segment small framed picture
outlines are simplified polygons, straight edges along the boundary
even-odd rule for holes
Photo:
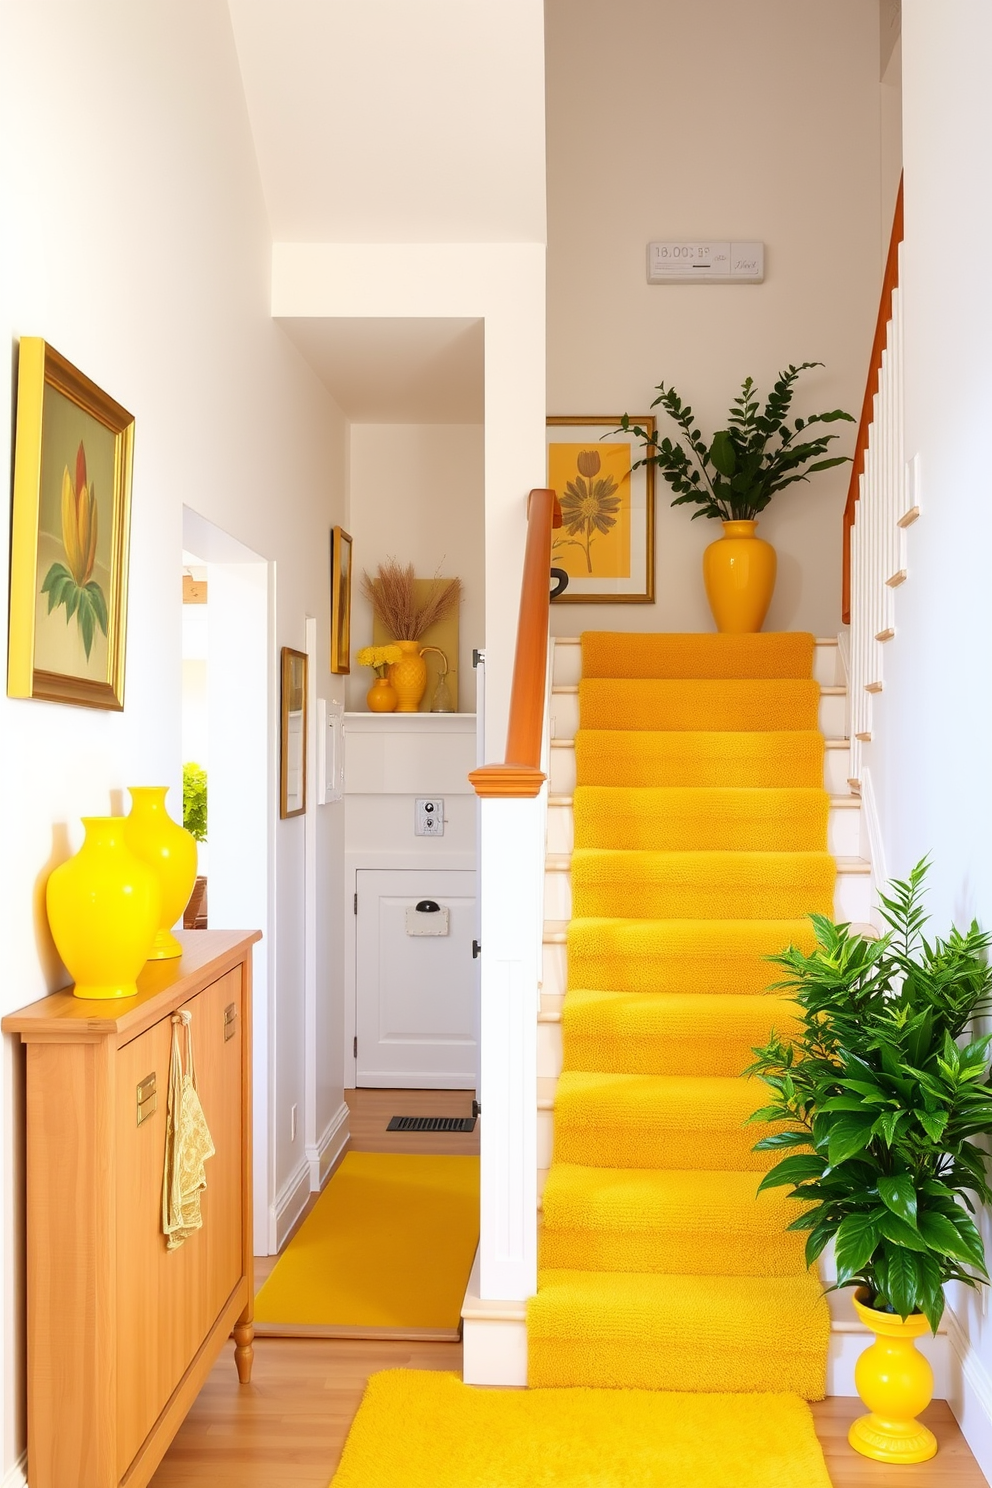
[[[39,337],[24,337],[19,346],[12,531],[7,695],[113,710],[123,709],[130,504],[134,422],[132,415]]]
[[[303,814],[306,810],[307,706],[308,658],[304,652],[285,647],[281,650],[281,757],[280,780],[280,818],[285,819]]]
[[[620,416],[584,417],[549,417],[547,421],[548,486],[556,491],[561,505],[563,525],[553,533],[552,564],[568,573],[568,586],[552,603],[654,603],[655,568],[654,531],[654,466],[633,467],[641,453],[636,435],[619,430]],[[656,421],[649,415],[629,418],[652,434]]]
[[[332,673],[347,675],[350,671],[350,637],[352,538],[339,526],[334,526],[331,533],[331,606],[330,669]]]

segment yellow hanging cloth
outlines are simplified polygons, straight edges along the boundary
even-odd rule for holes
[[[167,1108],[165,1162],[163,1184],[163,1229],[169,1250],[179,1248],[203,1223],[200,1206],[200,1195],[206,1187],[205,1161],[216,1152],[197,1093],[192,1038],[192,1012],[184,1010],[172,1016],[173,1032]],[[186,1037],[186,1067],[184,1071],[179,1038],[180,1025],[184,1028]]]

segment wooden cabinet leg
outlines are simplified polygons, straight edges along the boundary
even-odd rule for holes
[[[253,1343],[254,1335],[254,1329],[253,1320],[239,1320],[235,1326],[233,1332],[235,1343],[234,1356],[240,1383],[245,1384],[250,1383],[254,1353]]]

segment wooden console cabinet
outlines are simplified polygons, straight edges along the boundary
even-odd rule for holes
[[[3,1032],[18,1034],[26,1047],[27,1343],[28,1472],[30,1488],[145,1488],[232,1330],[240,1380],[250,1377],[253,1329],[251,1169],[251,945],[261,937],[251,932],[182,932],[182,958],[148,964],[139,978],[139,996],[119,1002],[84,1001],[63,990],[2,1019]],[[162,1229],[162,1189],[173,1012],[190,1010],[199,1094],[217,1153],[207,1161],[202,1227],[177,1250],[168,1251]]]

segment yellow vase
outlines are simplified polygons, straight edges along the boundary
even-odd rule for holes
[[[388,677],[376,677],[366,696],[366,703],[370,711],[380,713],[390,713],[396,710],[398,702],[397,692]]]
[[[53,871],[47,883],[46,900],[51,932],[60,955],[74,981],[74,995],[83,998],[121,998],[137,995],[136,978],[147,959],[159,924],[160,892],[156,875],[127,847],[124,817],[88,817],[83,819],[85,838],[79,853]]]
[[[124,824],[127,845],[157,876],[160,892],[160,921],[148,959],[167,959],[181,956],[182,948],[170,929],[181,917],[190,897],[197,873],[197,847],[193,836],[169,816],[165,802],[168,787],[128,787],[132,800],[132,809]]]
[[[777,560],[774,547],[755,536],[756,521],[723,521],[724,536],[706,548],[703,558],[704,581],[708,600],[719,632],[736,634],[760,632],[775,586]]]
[[[881,1462],[909,1464],[927,1461],[937,1453],[937,1442],[932,1432],[915,1419],[932,1399],[933,1375],[929,1361],[915,1348],[915,1340],[930,1329],[923,1314],[911,1314],[907,1319],[867,1307],[863,1291],[852,1300],[860,1320],[876,1334],[875,1341],[860,1355],[855,1368],[855,1382],[859,1395],[871,1412],[853,1422],[848,1435],[850,1445],[862,1455]]]
[[[427,677],[427,665],[420,652],[419,641],[399,640],[395,642],[403,654],[401,661],[390,664],[389,679],[399,699],[396,711],[402,713],[417,712],[426,689]]]

